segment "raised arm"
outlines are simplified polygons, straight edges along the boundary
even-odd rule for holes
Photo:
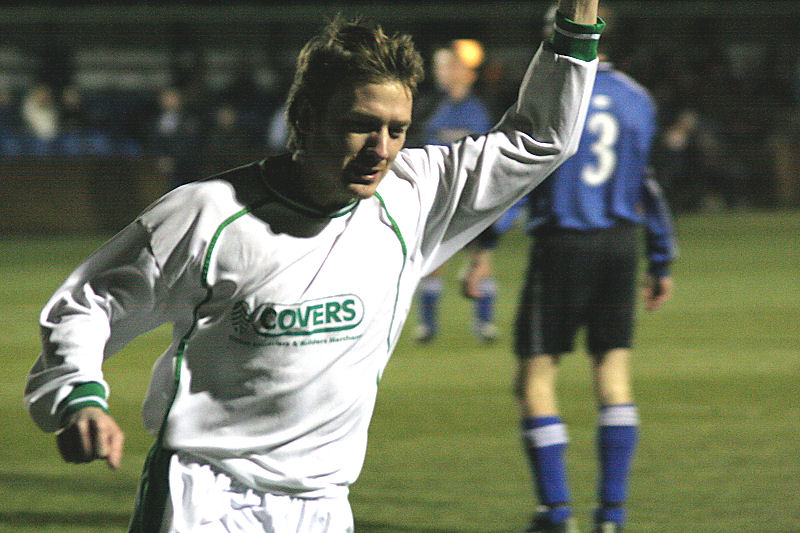
[[[567,13],[557,13],[552,40],[539,47],[523,78],[516,102],[510,107],[495,127],[486,136],[471,136],[445,147],[424,147],[424,151],[408,150],[401,152],[394,164],[398,174],[408,176],[419,184],[422,201],[422,218],[425,231],[421,251],[426,260],[423,271],[430,272],[474,238],[511,206],[542,181],[576,151],[585,120],[597,66],[597,46],[604,24],[597,19],[597,0],[565,2]],[[581,23],[569,17],[591,22]]]
[[[560,0],[558,10],[562,15],[577,23],[589,25],[596,23],[598,14],[598,0]]]

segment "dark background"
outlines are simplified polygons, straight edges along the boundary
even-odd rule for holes
[[[497,117],[512,100],[530,55],[540,41],[542,16],[550,2],[372,2],[355,0],[348,2],[243,2],[222,6],[217,2],[28,2],[22,7],[0,2],[0,165],[0,230],[10,232],[113,230],[171,185],[157,164],[167,145],[153,134],[160,94],[168,87],[179,87],[191,110],[190,134],[168,146],[193,178],[214,172],[233,161],[247,161],[276,151],[266,143],[267,128],[283,102],[298,49],[333,14],[362,15],[380,22],[387,30],[411,33],[426,60],[436,46],[455,38],[478,38],[487,51],[477,90]],[[652,156],[657,175],[677,211],[799,208],[800,197],[800,1],[644,1],[600,2],[614,9],[613,22],[600,43],[618,66],[650,91],[658,104],[660,132]],[[37,142],[16,115],[25,99],[38,84],[50,86],[66,132],[60,131],[57,141]],[[225,104],[236,110],[236,137],[230,143],[212,135],[215,113]],[[75,202],[68,218],[62,206],[47,205],[48,190],[76,190],[92,201]],[[64,110],[63,88],[73,89],[80,97],[78,111]],[[680,124],[689,116],[695,124],[691,132],[680,131]],[[428,79],[421,90],[432,88]]]

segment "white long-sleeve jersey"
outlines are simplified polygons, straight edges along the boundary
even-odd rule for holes
[[[47,432],[58,429],[64,411],[89,404],[104,405],[109,390],[102,371],[103,361],[137,336],[164,323],[173,323],[173,342],[155,363],[142,414],[146,428],[160,434],[163,447],[188,452],[209,462],[254,490],[312,498],[342,495],[357,477],[364,461],[368,429],[380,378],[403,327],[419,280],[470,241],[574,152],[581,133],[597,63],[559,55],[546,46],[538,50],[526,75],[517,102],[488,135],[468,137],[451,145],[402,150],[374,196],[329,217],[314,216],[270,188],[269,181],[279,180],[286,159],[268,159],[210,179],[186,185],[165,195],[79,266],[53,296],[40,315],[44,347],[30,374],[25,398],[34,421]]]

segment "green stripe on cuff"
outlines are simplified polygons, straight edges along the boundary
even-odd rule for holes
[[[83,408],[91,406],[98,407],[108,412],[108,405],[106,401],[107,392],[105,387],[101,383],[93,382],[87,382],[75,387],[69,395],[59,404],[57,412],[62,423],[72,414]]]
[[[594,60],[597,56],[597,51],[600,35],[605,27],[605,22],[599,18],[596,24],[589,25],[579,24],[557,13],[554,29],[551,41],[555,52],[561,55],[566,55],[578,59],[586,61]]]

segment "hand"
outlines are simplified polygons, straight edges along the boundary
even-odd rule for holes
[[[463,296],[469,299],[477,299],[483,295],[481,284],[483,280],[491,276],[491,266],[489,260],[489,251],[477,251],[473,257],[461,281],[461,291]]]
[[[643,291],[642,291],[646,309],[650,311],[655,311],[666,301],[672,296],[673,290],[673,283],[672,278],[668,276],[659,278],[649,274],[645,278],[643,285]]]
[[[116,470],[120,466],[123,452],[124,434],[111,416],[98,407],[85,407],[72,415],[67,424],[56,436],[57,445],[62,458],[68,463],[87,463],[97,459],[105,459],[110,468]]]

